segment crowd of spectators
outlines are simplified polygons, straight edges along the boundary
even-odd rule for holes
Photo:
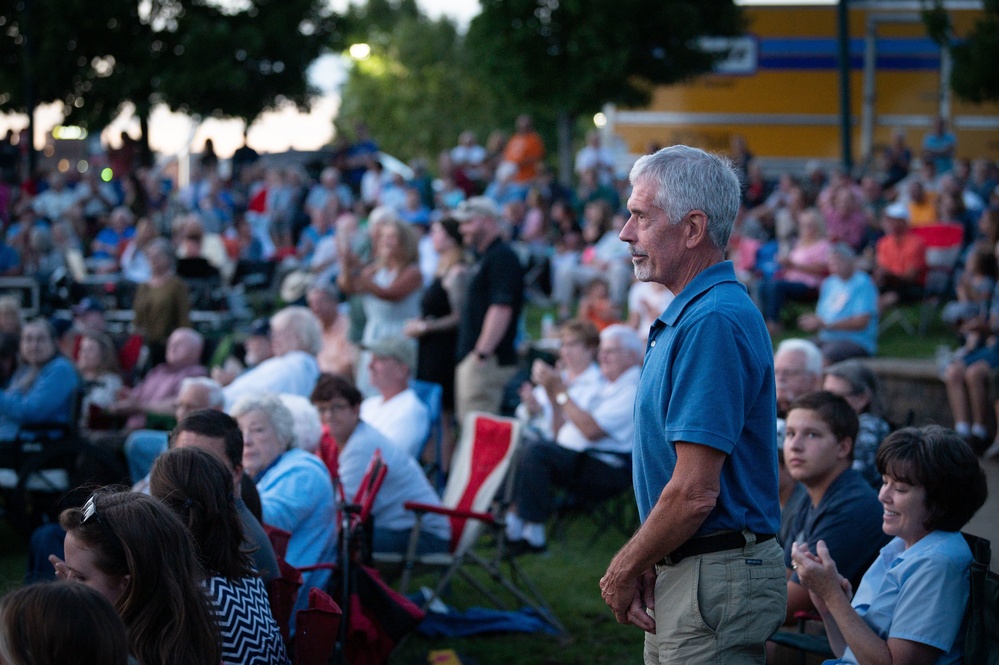
[[[403,502],[440,503],[423,470],[432,415],[411,387],[413,379],[441,384],[446,452],[464,413],[507,410],[524,421],[531,440],[521,458],[507,533],[514,553],[542,551],[556,488],[600,501],[631,486],[632,414],[646,335],[674,295],[660,285],[635,281],[628,247],[617,236],[628,219],[629,183],[616,156],[593,131],[576,157],[574,187],[559,182],[545,163],[545,144],[527,115],[519,117],[513,135],[480,145],[474,133],[463,132],[456,147],[439,155],[435,181],[418,165],[410,176],[390,167],[363,126],[352,145],[338,143],[313,181],[300,166],[271,164],[243,146],[226,173],[207,144],[188,185],[170,192],[155,172],[115,153],[115,179],[54,173],[1,183],[0,274],[34,277],[48,294],[100,275],[132,312],[131,327],[116,337],[108,332],[109,299],[72,297],[53,319],[21,320],[18,303],[0,297],[0,439],[14,438],[22,425],[78,418],[83,432],[123,451],[138,489],[162,493],[169,464],[205,465],[239,501],[213,518],[231,525],[239,543],[266,524],[289,532],[287,562],[304,567],[336,558],[335,478],[350,496],[376,449],[390,470],[375,506],[374,550],[404,552],[414,519]],[[999,290],[996,285],[999,170],[993,162],[956,159],[953,139],[939,124],[916,161],[900,132],[883,155],[879,177],[826,173],[817,165],[771,179],[741,140],[733,143],[733,158],[746,177],[742,205],[728,252],[775,336],[790,322],[814,338],[785,342],[774,355],[786,538],[812,544],[811,555],[847,560],[841,570],[857,582],[885,538],[875,523],[862,553],[843,546],[855,521],[835,511],[869,515],[883,474],[877,450],[888,433],[874,376],[857,358],[876,355],[879,321],[887,310],[924,296],[928,246],[914,229],[949,223],[961,228],[963,273],[945,317],[965,339],[945,373],[960,436],[988,439],[988,376],[999,364]],[[234,286],[247,266],[270,265],[283,302],[266,301],[222,338],[194,329],[204,279]],[[558,324],[545,342],[558,349],[555,365],[537,359],[519,378],[525,297],[555,308]],[[194,542],[209,584],[260,595],[246,573],[267,564],[210,552],[203,529]],[[211,460],[176,453],[153,461],[184,435],[242,439],[235,458],[228,442]],[[451,531],[445,519],[430,518],[417,548],[428,553],[448,550]],[[791,572],[791,562],[809,555],[784,541],[793,608],[809,608],[808,585]],[[190,415],[224,412],[235,418],[199,432]],[[193,524],[205,517],[175,499],[170,507]],[[328,570],[308,572],[305,588],[326,586]],[[219,487],[178,486],[169,491],[210,496]],[[62,521],[75,533],[88,521],[84,511]],[[239,498],[259,495],[256,518]],[[155,423],[182,423],[172,439]],[[838,541],[817,554],[813,543],[821,537]],[[810,431],[826,446],[813,455]],[[246,306],[228,298],[231,313]]]

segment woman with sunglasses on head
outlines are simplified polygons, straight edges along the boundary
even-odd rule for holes
[[[180,521],[166,506],[149,496],[131,492],[98,491],[82,508],[67,509],[60,515],[60,524],[66,531],[65,562],[53,558],[58,578],[78,581],[97,590],[113,604],[128,629],[131,654],[140,665],[220,665],[221,647],[212,601],[200,582],[204,577],[191,537]]]
[[[249,554],[243,547],[244,541],[242,525],[236,507],[232,475],[221,461],[208,452],[195,448],[175,448],[159,456],[153,466],[150,478],[150,493],[174,512],[187,527],[194,539],[199,559],[207,575],[205,583],[214,601],[222,643],[222,661],[227,664],[264,665],[285,665],[288,660],[279,629],[271,614],[266,588],[254,569]]]

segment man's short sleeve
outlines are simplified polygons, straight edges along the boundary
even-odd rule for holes
[[[684,441],[706,445],[730,455],[745,425],[744,419],[736,416],[747,413],[748,405],[755,401],[761,379],[753,354],[744,337],[733,322],[724,314],[713,312],[684,332],[689,339],[679,347],[689,350],[676,356],[672,369],[673,385],[667,410],[666,437],[669,442]],[[730,418],[718,418],[719,414],[732,414]]]
[[[514,306],[520,301],[523,288],[523,278],[521,266],[515,254],[509,250],[496,253],[487,264],[489,293],[489,304]]]

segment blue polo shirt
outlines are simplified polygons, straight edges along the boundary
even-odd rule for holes
[[[737,280],[731,261],[717,263],[697,275],[677,296],[651,328],[635,409],[634,483],[640,515],[643,523],[675,470],[677,440],[716,448],[727,455],[720,477],[720,493],[717,504],[695,535],[700,536],[723,530],[751,530],[757,533],[774,534],[781,524],[778,491],[776,435],[776,404],[772,345],[762,315],[750,299],[744,286]]]

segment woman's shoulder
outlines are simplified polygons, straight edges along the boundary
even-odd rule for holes
[[[932,571],[931,575],[942,575],[949,572],[959,574],[967,570],[973,559],[971,551],[963,535],[959,532],[950,532],[938,530],[932,532],[910,547],[898,553],[898,558],[903,570],[910,575],[918,571],[925,572]],[[894,541],[885,548],[890,548],[896,542]]]
[[[292,448],[283,454],[279,462],[271,471],[278,477],[285,477],[294,476],[298,481],[311,480],[320,482],[324,485],[331,485],[328,471],[320,458],[314,454],[298,448]]]
[[[61,354],[57,354],[43,367],[43,371],[62,376],[72,377],[75,382],[79,378],[74,364],[67,358]]]

